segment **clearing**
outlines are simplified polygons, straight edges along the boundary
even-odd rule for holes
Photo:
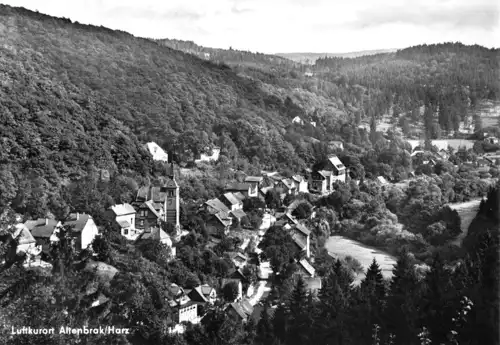
[[[334,235],[329,238],[326,243],[325,246],[331,256],[343,258],[349,255],[360,262],[365,272],[371,264],[374,258],[377,262],[385,279],[390,279],[392,276],[392,271],[397,260],[389,254],[362,244],[358,242],[339,235]],[[364,277],[366,273],[361,273],[357,275],[353,284],[358,285]]]

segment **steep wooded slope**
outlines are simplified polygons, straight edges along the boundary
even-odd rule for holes
[[[141,146],[145,141],[154,140],[169,150],[176,148],[179,160],[186,160],[211,145],[222,145],[222,153],[232,159],[250,159],[255,156],[269,166],[291,166],[297,169],[304,166],[304,161],[298,157],[292,144],[284,140],[284,128],[290,124],[290,116],[306,114],[289,100],[271,95],[260,88],[257,81],[239,76],[227,66],[202,60],[196,57],[120,31],[75,23],[67,19],[52,17],[24,9],[0,5],[0,140],[2,148],[0,155],[2,181],[2,204],[8,204],[15,198],[18,210],[27,212],[26,199],[34,200],[37,190],[48,191],[58,198],[60,184],[85,175],[88,170],[106,169],[114,173],[134,172],[145,177],[151,173],[152,162]],[[28,180],[36,181],[29,187],[19,185]]]

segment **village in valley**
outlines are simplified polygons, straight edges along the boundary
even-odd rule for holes
[[[303,279],[308,292],[314,295],[322,288],[321,278],[315,274],[315,258],[311,248],[311,231],[303,221],[296,218],[297,209],[306,208],[307,219],[315,219],[315,208],[304,195],[326,196],[334,192],[339,184],[354,182],[359,185],[362,181],[353,177],[352,171],[334,154],[329,154],[324,161],[307,170],[305,175],[296,174],[286,178],[277,171],[262,171],[260,176],[243,176],[240,180],[226,185],[225,190],[219,197],[207,200],[200,206],[198,212],[203,213],[209,238],[208,249],[218,245],[226,238],[235,238],[239,244],[234,251],[223,254],[233,262],[234,270],[230,277],[221,279],[217,286],[203,284],[188,288],[172,283],[166,293],[168,304],[176,311],[169,328],[172,333],[184,332],[186,323],[197,324],[215,304],[221,303],[227,313],[240,322],[246,322],[251,319],[257,322],[261,316],[264,301],[269,298],[272,288],[273,272],[268,261],[260,261],[261,250],[257,247],[271,226],[289,234],[301,255],[296,261],[295,277]],[[182,197],[176,175],[176,169],[169,156],[158,144],[151,142],[143,146],[155,160],[165,167],[165,181],[162,185],[140,187],[133,202],[113,205],[105,212],[106,216],[123,238],[137,245],[150,239],[168,247],[169,261],[176,260],[177,243],[190,232],[180,226],[180,208]],[[92,250],[92,242],[101,235],[91,215],[83,213],[73,212],[64,220],[44,218],[26,221],[12,226],[11,236],[18,242],[17,251],[26,253],[24,266],[28,268],[39,267],[48,269],[52,267],[48,254],[51,243],[58,242],[61,229],[66,229],[75,251]],[[460,157],[464,164],[488,175],[489,168],[500,168],[500,153],[478,156],[471,154],[475,141],[463,140],[432,140],[430,148],[424,141],[408,140],[413,166],[433,168],[439,162],[447,162],[452,153]],[[220,147],[213,147],[211,155],[202,154],[194,161],[198,164],[209,164],[219,159]],[[111,277],[117,272],[116,268],[98,261],[91,261],[89,267],[111,272]],[[383,188],[393,183],[382,176],[378,176],[372,181]],[[91,305],[96,308],[110,300],[100,293]],[[498,144],[498,138],[485,131],[483,141],[490,144]],[[250,222],[245,209],[250,209],[261,218],[255,222]],[[234,300],[230,301],[222,297],[224,290],[234,289]],[[341,141],[330,142],[331,149],[341,152],[344,148]],[[423,174],[411,172],[409,180],[397,183],[407,183],[411,180],[425,178]],[[271,298],[270,314],[276,309]],[[293,123],[303,124],[302,120],[293,119]],[[257,270],[253,273],[249,267],[251,263]],[[365,263],[360,273],[369,266]]]
[[[437,1],[433,4],[390,4],[293,0],[266,4],[249,1],[158,1],[117,3],[95,0],[64,4],[60,1],[2,0],[0,10],[0,345],[422,345],[500,345],[500,250],[500,53],[492,23],[499,14],[491,4],[458,4],[459,0]]]

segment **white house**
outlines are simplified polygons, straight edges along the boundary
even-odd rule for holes
[[[314,127],[316,127],[316,122],[315,121],[311,121],[310,124]]]
[[[18,253],[23,252],[28,253],[32,249],[36,247],[36,241],[30,232],[28,228],[24,224],[20,223],[21,224],[16,224],[11,232],[11,237],[16,240],[18,240],[18,243],[16,251]]]
[[[76,242],[78,249],[86,249],[91,244],[94,239],[98,234],[98,229],[93,219],[90,215],[83,213],[71,213],[68,218],[63,224],[68,226],[71,228],[73,237],[76,238]]]
[[[130,240],[136,240],[142,231],[135,228],[136,211],[130,204],[126,203],[122,204],[111,206],[107,213],[117,222],[121,229],[121,235]]]
[[[298,116],[297,116],[292,119],[292,123],[294,123],[302,125],[304,124],[304,121]]]
[[[152,156],[153,160],[158,161],[168,162],[168,155],[159,145],[154,142],[150,142],[145,145],[145,146]]]
[[[220,149],[219,147],[215,147],[212,149],[212,153],[211,155],[203,154],[205,153],[200,154],[200,158],[195,160],[195,163],[203,162],[218,161],[220,153]]]
[[[495,137],[489,137],[485,139],[485,142],[492,144],[497,144],[499,143],[499,139]]]
[[[297,192],[302,193],[307,193],[308,191],[308,182],[303,176],[297,175],[295,175],[291,178],[296,188]]]

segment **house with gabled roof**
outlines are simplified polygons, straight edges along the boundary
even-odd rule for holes
[[[297,267],[298,269],[297,274],[299,274],[306,278],[311,278],[315,276],[315,270],[313,266],[305,259],[302,259],[297,262]]]
[[[239,268],[243,267],[246,263],[248,259],[247,256],[239,252],[230,252],[228,254],[231,260],[235,265],[238,269]]]
[[[297,191],[296,185],[292,179],[284,178],[282,179],[276,183],[275,188],[279,190],[280,190],[280,194],[289,194],[294,195],[298,192]]]
[[[31,233],[28,228],[25,224],[20,223],[13,226],[10,232],[11,238],[18,241],[16,252],[18,253],[23,252],[28,253],[32,249],[36,248],[36,240]]]
[[[227,314],[242,322],[247,322],[251,316],[253,312],[253,307],[248,300],[242,300],[242,301],[231,303],[226,309]]]
[[[106,211],[106,215],[108,219],[116,221],[119,226],[121,230],[121,235],[130,240],[136,240],[138,236],[142,233],[142,230],[136,229],[135,224],[136,212],[134,208],[128,203],[113,205]]]
[[[383,185],[389,184],[388,183],[388,181],[384,178],[386,177],[380,176],[377,177],[377,182]]]
[[[299,247],[300,249],[305,251],[306,253],[306,257],[310,257],[310,237],[311,231],[306,227],[302,224],[299,223],[294,225],[291,229],[292,233],[292,238]]]
[[[71,236],[75,239],[76,249],[87,249],[91,244],[95,238],[99,233],[97,226],[94,221],[92,217],[88,214],[84,213],[71,213],[68,217],[63,223],[63,226],[68,226],[71,230]]]
[[[293,175],[291,179],[293,183],[295,186],[297,192],[300,193],[307,193],[308,191],[308,182],[303,176],[299,175]]]
[[[138,190],[134,204],[135,206],[139,206],[148,201],[152,201],[153,208],[161,215],[164,222],[168,222],[174,225],[178,235],[180,232],[180,197],[179,186],[176,180],[173,163],[172,162],[165,172],[165,178],[163,184],[160,186],[146,186],[142,187]]]
[[[36,220],[27,220],[24,224],[28,229],[33,237],[36,241],[37,245],[41,245],[44,252],[47,253],[49,249],[51,243],[59,241],[57,235],[58,229],[62,226],[61,222],[53,219],[44,218],[40,218]]]
[[[336,182],[346,182],[346,168],[336,155],[331,156],[324,162],[318,167],[321,169],[317,169],[311,173],[310,184],[310,190],[314,192],[324,194],[333,192],[333,184]]]
[[[215,214],[220,212],[224,212],[229,213],[230,209],[219,199],[217,198],[207,200],[204,204],[206,211],[211,214]]]
[[[303,119],[298,116],[296,116],[292,119],[292,123],[303,125],[304,123]]]
[[[232,194],[234,195],[234,196],[243,203],[243,201],[247,198],[240,192],[236,192]]]
[[[246,183],[250,184],[250,188],[249,197],[257,197],[259,193],[259,189],[261,184],[263,180],[263,177],[261,176],[247,176],[245,179],[245,183]]]
[[[188,296],[192,301],[200,303],[205,303],[214,304],[217,298],[217,294],[215,289],[207,284],[197,286],[188,293]]]
[[[160,226],[162,218],[162,214],[163,210],[160,206],[159,210],[152,200],[149,200],[141,204],[136,207],[137,211],[136,216],[135,227],[139,230],[144,231],[151,228]]]
[[[232,193],[230,192],[226,192],[228,193],[224,193],[220,199],[221,202],[225,204],[230,211],[241,210],[243,209],[243,202]]]
[[[249,183],[232,183],[227,185],[226,184],[225,191],[227,192],[231,192],[235,193],[239,192],[245,196],[245,198],[252,194],[251,191],[251,187]]]
[[[328,147],[331,149],[339,149],[343,151],[344,149],[344,145],[342,141],[331,141],[328,143]]]
[[[170,235],[165,232],[164,230],[159,227],[150,227],[142,232],[134,242],[139,243],[140,241],[151,240],[157,241],[165,245],[170,248],[170,260],[176,256],[176,249],[173,245],[173,243]]]
[[[232,217],[226,212],[221,211],[221,212],[216,213],[209,216],[206,222],[206,228],[208,233],[213,236],[220,237],[229,233],[230,228],[232,224]]]
[[[247,216],[245,212],[241,209],[237,209],[233,211],[230,211],[229,215],[234,219],[240,221]]]
[[[145,147],[151,155],[153,159],[153,160],[157,161],[168,162],[168,155],[157,143],[153,142],[150,142],[144,145]]]

